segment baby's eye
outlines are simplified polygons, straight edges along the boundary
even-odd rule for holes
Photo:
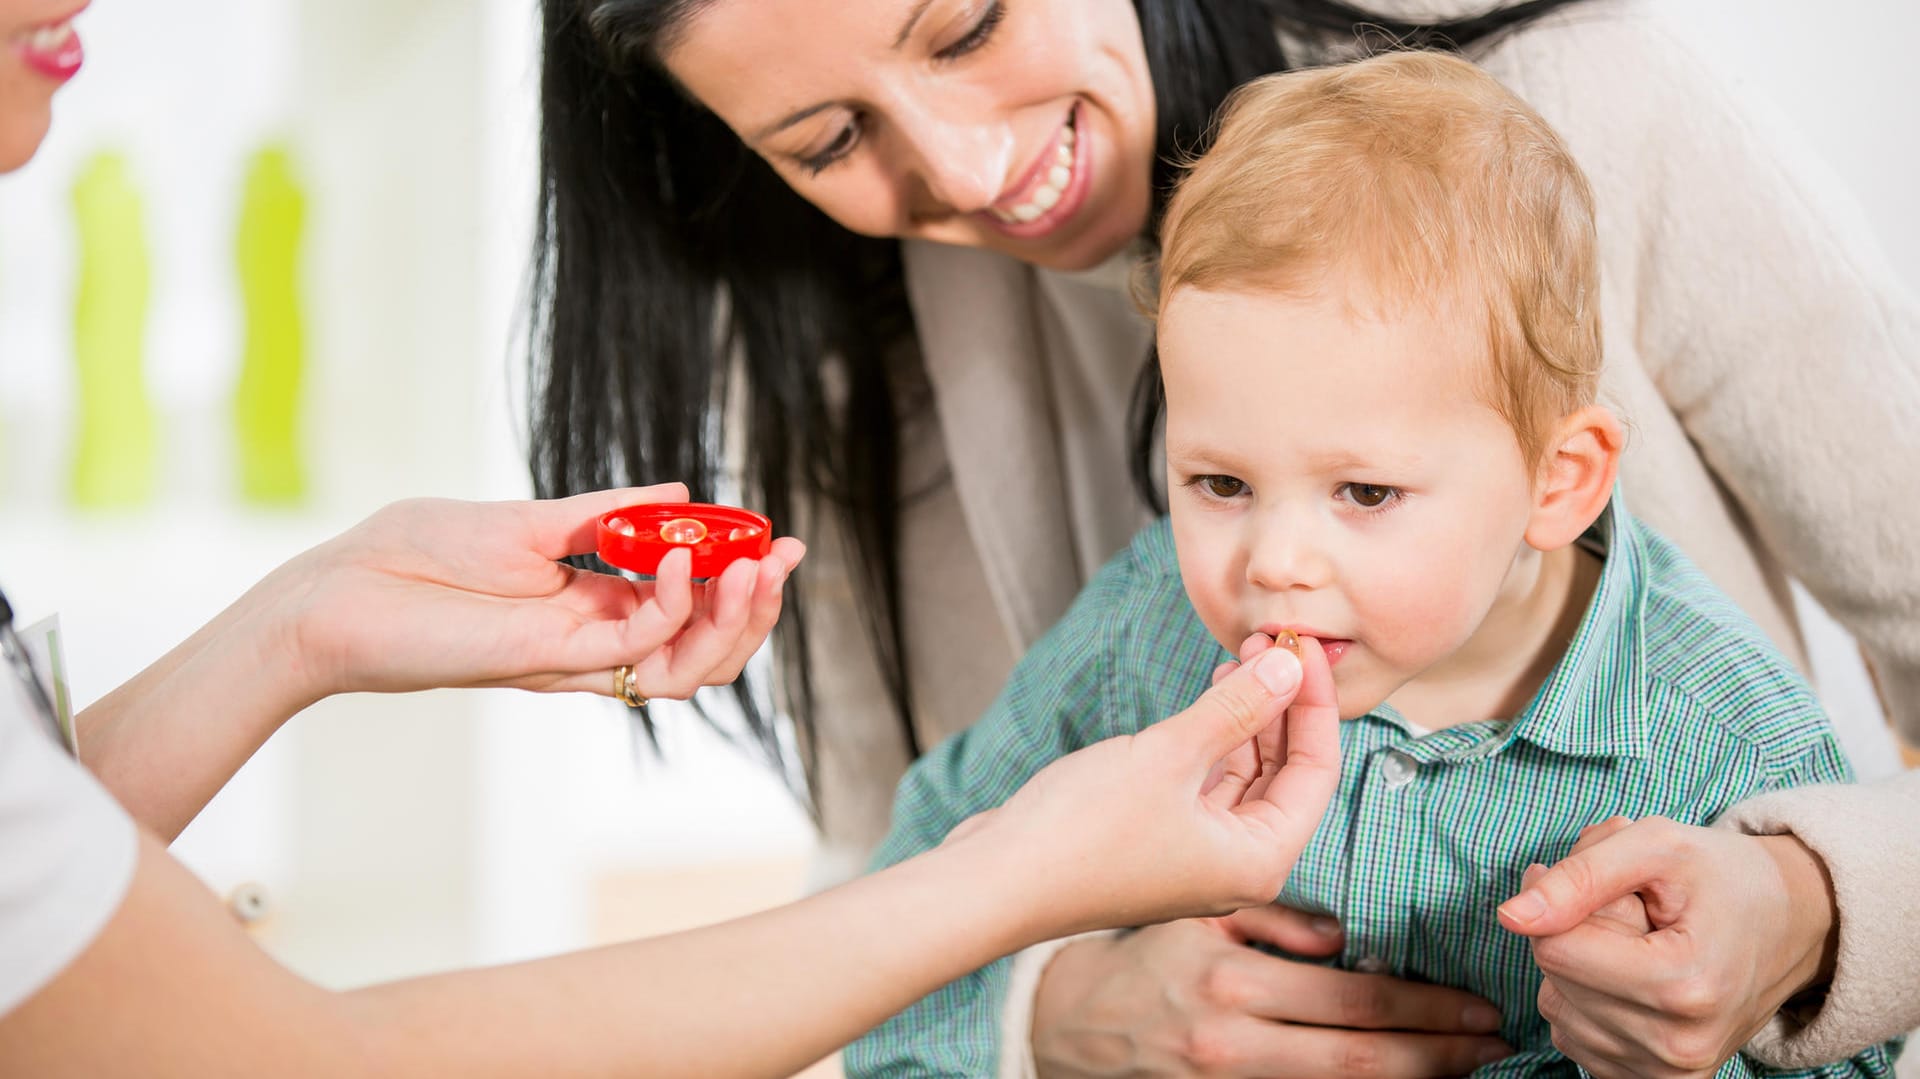
[[[1347,498],[1354,504],[1362,508],[1373,509],[1383,506],[1397,498],[1400,493],[1398,489],[1390,486],[1369,484],[1350,483],[1343,485],[1343,490]]]
[[[1206,486],[1206,491],[1218,499],[1230,499],[1246,491],[1246,485],[1231,476],[1200,476],[1200,482]]]

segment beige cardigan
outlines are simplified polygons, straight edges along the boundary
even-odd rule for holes
[[[1752,117],[1634,0],[1587,0],[1501,39],[1475,57],[1562,131],[1596,189],[1603,277],[1604,393],[1631,425],[1621,482],[1636,513],[1674,540],[1796,660],[1804,658],[1786,581],[1793,574],[1861,641],[1908,741],[1920,745],[1920,316],[1847,196],[1818,166]],[[1116,272],[1059,275],[980,251],[908,242],[905,256],[926,381],[906,394],[905,617],[920,736],[927,745],[966,726],[989,705],[1018,656],[1062,614],[1083,582],[1145,519],[1127,485],[1121,414],[1150,333],[1115,283]],[[1841,901],[1841,959],[1829,1003],[1806,1023],[1778,1023],[1753,1048],[1773,1064],[1830,1059],[1920,1023],[1919,772],[1872,787],[1772,795],[1729,816],[1749,830],[1796,832],[1828,861]],[[840,547],[817,531],[807,569],[820,666],[819,789],[827,846],[822,881],[856,872],[886,829],[893,788],[909,760],[870,657]],[[1374,2],[1374,9],[1437,8],[1444,0]]]

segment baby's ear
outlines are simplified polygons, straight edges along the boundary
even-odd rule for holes
[[[1527,543],[1539,551],[1555,550],[1573,542],[1601,515],[1613,490],[1624,440],[1622,426],[1610,409],[1594,404],[1571,413],[1558,422],[1546,443],[1535,485],[1534,508],[1524,537]]]

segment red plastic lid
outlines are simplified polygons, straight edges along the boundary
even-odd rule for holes
[[[767,517],[741,508],[699,503],[655,503],[628,507],[603,514],[596,529],[599,556],[610,565],[645,575],[654,575],[664,555],[680,546],[692,551],[692,578],[717,577],[729,563],[742,558],[758,559],[769,554],[773,527]]]

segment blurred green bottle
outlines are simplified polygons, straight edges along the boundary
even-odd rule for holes
[[[307,199],[295,177],[286,148],[273,144],[253,154],[247,170],[237,240],[237,263],[244,317],[243,353],[233,405],[242,498],[253,503],[287,505],[302,500],[308,483],[299,450],[299,394],[304,364],[304,337],[298,287],[298,265]]]
[[[79,271],[75,302],[74,349],[77,374],[77,434],[72,473],[72,499],[83,508],[120,508],[144,504],[153,496],[156,473],[156,418],[144,377],[144,349],[150,290],[150,269],[143,209],[122,154],[102,151],[88,161],[72,189],[79,246]]]

